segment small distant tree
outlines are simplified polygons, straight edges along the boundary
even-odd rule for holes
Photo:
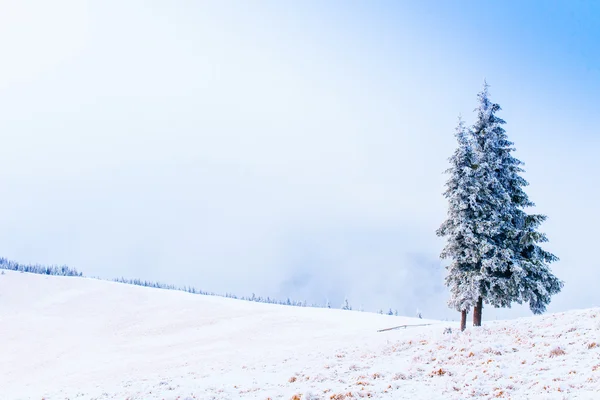
[[[352,308],[349,303],[347,299],[345,299],[343,304],[341,308],[343,310],[352,310]]]

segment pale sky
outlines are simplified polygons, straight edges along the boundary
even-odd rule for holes
[[[600,263],[596,254],[600,161],[600,7],[596,2],[461,2],[223,1],[68,1],[0,0],[0,255],[23,263],[66,264],[89,275],[110,278],[119,276],[155,280],[217,292],[233,292],[340,305],[346,296],[354,307],[370,310],[392,307],[412,316],[418,307],[427,318],[456,318],[446,306],[443,263],[438,256],[443,244],[434,233],[445,217],[444,172],[455,146],[453,134],[459,113],[472,124],[477,94],[485,78],[491,85],[491,98],[501,104],[509,138],[516,143],[516,156],[526,163],[527,193],[549,220],[542,227],[551,240],[546,247],[562,260],[551,267],[566,286],[548,308],[552,311],[599,306]],[[529,315],[528,309],[516,308],[503,313],[489,308],[484,318]]]

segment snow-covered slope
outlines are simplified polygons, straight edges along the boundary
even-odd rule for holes
[[[84,278],[58,277],[8,272],[0,277],[0,399],[264,399],[346,399],[369,398],[382,399],[483,398],[596,399],[600,390],[600,327],[600,310],[595,309],[541,317],[491,323],[479,329],[443,334],[446,323],[338,310],[287,307],[133,286]],[[404,324],[428,323],[433,325],[377,333],[378,329]]]

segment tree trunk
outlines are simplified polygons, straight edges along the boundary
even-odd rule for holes
[[[467,311],[468,310],[462,310],[461,313],[461,331],[463,331],[466,329]]]
[[[481,326],[482,320],[482,314],[483,302],[481,297],[478,298],[477,304],[474,308],[473,317],[473,326],[477,326],[475,327]]]

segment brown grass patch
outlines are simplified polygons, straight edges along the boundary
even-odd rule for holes
[[[562,348],[558,347],[557,347],[550,351],[550,356],[551,358],[561,356],[566,354],[566,353]]]
[[[334,394],[330,396],[330,400],[342,400],[354,398],[352,392],[348,392],[346,393],[342,393]]]
[[[405,374],[401,373],[396,373],[392,379],[395,380],[406,380],[407,378]]]
[[[501,355],[503,354],[499,351],[495,350],[490,347],[487,348],[482,351],[487,354],[490,354]]]
[[[449,375],[448,371],[445,370],[441,368],[437,370],[435,370],[429,375],[434,376],[443,376],[447,374]]]

